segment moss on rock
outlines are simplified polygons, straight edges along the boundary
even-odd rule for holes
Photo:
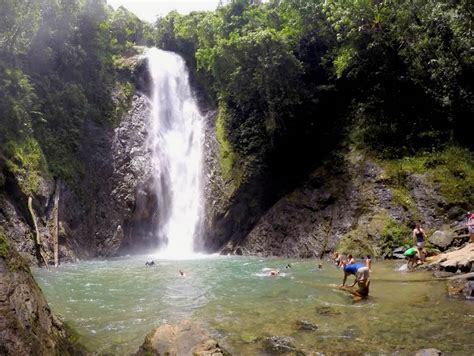
[[[410,174],[426,174],[427,178],[436,186],[438,191],[450,206],[458,206],[464,209],[470,209],[474,204],[474,167],[474,163],[472,158],[472,154],[469,150],[452,145],[439,152],[421,153],[415,156],[402,158],[395,160],[382,160],[378,163],[384,168],[386,179],[389,184],[394,190],[394,201],[398,203],[403,207],[409,209],[413,209],[413,205],[407,190],[407,180]]]
[[[343,236],[336,250],[341,253],[346,254],[351,254],[355,256],[363,256],[369,254],[376,257],[385,257],[390,255],[392,250],[400,245],[410,244],[411,238],[411,231],[409,227],[396,221],[385,211],[379,211],[365,221],[360,222],[357,227]]]
[[[10,248],[7,238],[5,234],[1,228],[0,229],[0,257],[6,258],[5,257],[8,255]]]
[[[30,195],[35,193],[39,189],[40,179],[40,175],[47,175],[48,169],[45,157],[41,148],[37,141],[33,137],[29,137],[21,141],[9,141],[6,145],[6,158],[5,162],[8,169],[17,177],[20,188],[25,194]]]
[[[231,189],[230,196],[239,186],[243,177],[238,167],[238,155],[232,148],[227,138],[227,131],[225,126],[227,113],[225,105],[220,104],[216,122],[216,137],[219,144],[219,159],[221,172],[225,181],[231,184]]]

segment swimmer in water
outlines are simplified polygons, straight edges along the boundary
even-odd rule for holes
[[[180,276],[184,277],[187,275],[181,270],[179,270],[179,272]]]
[[[280,274],[278,270],[271,270],[270,272],[270,276],[278,276]]]

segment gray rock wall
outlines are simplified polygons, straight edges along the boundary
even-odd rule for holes
[[[68,338],[68,334],[62,324],[52,313],[40,289],[31,275],[27,262],[16,251],[11,245],[6,254],[4,249],[0,258],[0,355],[57,355],[81,354],[80,350],[73,347]]]
[[[266,256],[308,257],[320,257],[334,250],[340,241],[347,236],[349,240],[355,236],[363,250],[373,254],[385,254],[377,245],[382,243],[382,234],[389,220],[407,226],[421,219],[425,223],[424,227],[428,229],[445,224],[450,220],[448,215],[440,213],[439,208],[444,202],[442,198],[423,176],[410,177],[407,188],[414,198],[416,209],[412,210],[406,209],[394,202],[392,190],[385,180],[382,168],[358,152],[347,153],[343,163],[319,168],[312,173],[302,185],[277,201],[256,223],[242,241],[230,241],[221,252],[226,253]],[[411,235],[407,232],[407,238],[411,240]]]

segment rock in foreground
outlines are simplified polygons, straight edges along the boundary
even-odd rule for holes
[[[0,355],[79,355],[83,352],[77,347],[73,347],[64,326],[52,313],[44,296],[32,276],[26,261],[6,240],[0,229]]]
[[[184,321],[177,325],[173,325],[165,324],[153,330],[147,335],[143,344],[140,348],[136,355],[138,356],[151,355],[178,355],[220,356],[231,355],[220,347],[216,340],[212,339],[209,333],[198,325],[189,321]]]

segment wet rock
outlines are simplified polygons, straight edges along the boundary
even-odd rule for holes
[[[474,281],[467,281],[464,286],[463,291],[463,293],[467,300],[468,299],[474,299]]]
[[[177,325],[171,325],[165,324],[153,330],[147,335],[143,344],[136,354],[141,356],[148,355],[178,355],[223,356],[230,354],[220,347],[217,341],[210,337],[209,332],[197,324],[190,321],[184,321]]]
[[[315,331],[319,329],[317,325],[313,324],[310,322],[306,320],[298,320],[296,323],[297,328],[298,330],[307,331]]]
[[[320,167],[310,174],[304,183],[278,200],[253,223],[250,231],[246,235],[237,221],[226,226],[229,237],[221,246],[227,245],[224,252],[233,251],[239,246],[245,248],[246,254],[262,256],[309,257],[320,257],[338,247],[348,251],[340,251],[359,255],[370,254],[378,256],[389,256],[393,252],[383,248],[383,232],[388,223],[408,225],[421,213],[426,229],[446,224],[446,215],[442,213],[444,201],[428,178],[423,175],[408,176],[407,181],[411,196],[416,205],[411,208],[403,207],[393,199],[393,192],[382,168],[359,152],[351,152],[346,154],[335,169]],[[222,214],[222,222],[231,213],[226,209]],[[403,252],[395,252],[395,258],[404,259]],[[370,250],[365,246],[373,246]],[[363,243],[350,241],[363,241]]]
[[[443,354],[440,350],[433,348],[429,348],[427,349],[423,349],[416,351],[414,355],[417,356],[438,356]]]
[[[435,231],[428,239],[431,243],[439,248],[443,251],[445,250],[452,244],[454,237],[452,233],[443,231]]]
[[[304,355],[304,353],[299,353],[297,349],[292,344],[293,340],[292,338],[283,336],[272,336],[265,339],[262,345],[263,349],[274,354],[283,354],[288,353],[299,354]]]
[[[407,249],[403,246],[399,246],[401,247],[398,247],[393,250],[393,254],[399,254],[403,255],[403,254]]]
[[[392,253],[392,258],[397,259],[406,259],[405,255],[403,253],[399,254],[401,253]]]
[[[464,297],[467,299],[474,299],[474,272],[465,274],[458,275],[448,278],[448,284],[447,282],[448,292],[449,297]]]

